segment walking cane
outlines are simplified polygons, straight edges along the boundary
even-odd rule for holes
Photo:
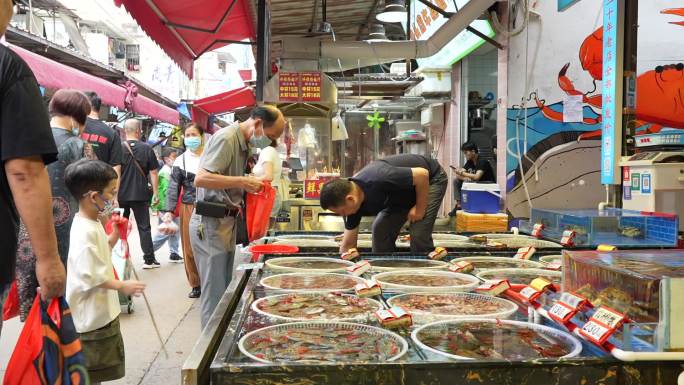
[[[152,323],[161,346],[161,348],[165,355],[165,358],[168,359],[169,357],[167,350],[154,316],[151,306],[147,297],[143,290],[142,294],[144,301],[151,319]],[[128,221],[126,220],[123,222],[119,222],[119,230],[120,234],[126,234],[127,238],[128,228]],[[131,262],[131,269],[137,281],[140,281],[139,277],[136,270]],[[117,214],[123,219],[123,209],[116,209],[116,216]]]
[[[165,346],[165,342],[164,342],[157,324],[149,302],[147,296],[143,290],[142,295],[145,303],[151,319],[154,328],[160,343],[162,351],[164,352],[166,360],[169,356]],[[140,281],[136,270],[132,265],[131,267],[136,280]]]

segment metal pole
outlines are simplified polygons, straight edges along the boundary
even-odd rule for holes
[[[258,0],[257,10],[258,14],[257,29],[257,43],[256,66],[257,73],[256,92],[256,98],[257,102],[264,102],[264,87],[269,75],[268,66],[268,54],[267,50],[269,45],[268,27],[266,0]]]
[[[406,32],[406,40],[409,41],[411,40],[411,23],[412,19],[411,10],[411,3],[407,1],[406,6],[407,11]],[[407,59],[406,62],[406,73],[407,77],[410,76],[411,72],[411,59]]]

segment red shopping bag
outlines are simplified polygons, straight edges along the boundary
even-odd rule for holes
[[[15,317],[19,315],[19,300],[16,279],[12,284],[7,298],[3,306],[3,320],[8,320]]]
[[[39,295],[37,295],[23,328],[6,370],[3,385],[42,385],[49,384],[80,385],[90,383],[89,378],[81,348],[80,340],[74,326],[70,310],[64,298],[54,299],[48,303],[41,301]]]
[[[249,241],[251,242],[266,235],[268,229],[270,216],[273,206],[275,198],[275,189],[271,186],[270,182],[264,182],[262,190],[257,193],[247,193],[246,202],[246,223]]]

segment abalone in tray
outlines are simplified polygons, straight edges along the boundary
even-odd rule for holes
[[[252,309],[256,312],[278,320],[294,321],[315,320],[334,320],[339,321],[366,320],[370,318],[373,313],[383,308],[379,302],[373,299],[361,298],[353,295],[333,293],[324,294],[318,293],[294,293],[290,294],[278,295],[265,297],[253,302]]]
[[[515,361],[547,358],[553,359],[574,357],[580,353],[582,348],[580,342],[572,336],[564,332],[541,325],[507,320],[477,319],[442,321],[429,324],[415,330],[412,334],[414,341],[422,348],[431,352],[454,359],[503,360]]]
[[[510,317],[519,308],[516,304],[506,299],[485,295],[460,292],[462,293],[416,293],[397,295],[387,300],[389,306],[399,306],[405,309],[413,315],[414,319],[427,320],[449,319],[471,317],[504,319]]]
[[[470,275],[450,272],[446,271],[426,270],[397,270],[380,273],[374,276],[374,279],[378,281],[384,289],[402,292],[431,292],[448,290],[453,291],[467,291],[473,289],[478,286],[480,280]]]
[[[300,272],[336,272],[334,271],[344,272],[347,267],[353,265],[353,263],[348,261],[342,260],[338,258],[314,257],[284,257],[265,260],[265,265],[270,270],[277,271]]]
[[[509,257],[495,257],[483,256],[477,257],[470,257],[456,258],[451,262],[467,261],[472,264],[477,272],[485,270],[508,268],[541,268],[544,266],[537,262]]]
[[[310,291],[326,292],[333,291],[351,291],[358,284],[365,282],[362,278],[355,277],[350,275],[330,273],[287,273],[270,276],[263,278],[260,283],[266,289],[285,292]]]
[[[266,363],[279,362],[328,362],[332,363],[349,362],[380,362],[397,360],[406,353],[408,345],[405,339],[395,333],[371,326],[353,323],[333,322],[306,322],[288,323],[264,328],[253,331],[243,336],[238,345],[241,352],[247,356],[257,361]]]
[[[375,259],[369,261],[373,271],[386,271],[408,269],[446,269],[448,262],[425,259],[405,259]]]
[[[539,277],[543,278],[552,283],[560,285],[561,283],[562,276],[560,272],[540,269],[524,269],[509,268],[505,269],[498,269],[486,270],[479,273],[476,276],[485,281],[493,280],[507,279],[512,284],[523,284],[527,285],[535,279]]]

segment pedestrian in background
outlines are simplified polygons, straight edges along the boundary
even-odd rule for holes
[[[65,269],[58,252],[53,215],[49,177],[45,166],[57,160],[57,149],[50,130],[50,123],[36,79],[26,63],[5,45],[0,44],[0,157],[3,163],[0,167],[0,308],[2,308],[10,286],[14,278],[18,242],[19,220],[23,221],[28,237],[23,246],[30,243],[35,260],[35,274],[41,289],[41,295],[45,300],[63,295],[66,280]],[[13,2],[9,0],[0,0],[0,36],[4,35],[13,13]],[[0,332],[2,328],[2,317],[0,317]]]
[[[199,168],[200,160],[204,147],[204,131],[197,123],[189,123],[184,130],[184,143],[186,151],[175,160],[167,193],[167,211],[164,215],[167,219],[174,216],[172,206],[180,200],[179,214],[180,224],[180,234],[185,267],[187,280],[191,288],[188,298],[199,298],[201,294],[200,278],[191,244],[189,224],[195,207],[196,191],[194,181]]]
[[[86,121],[85,129],[81,137],[90,144],[98,159],[112,166],[119,177],[121,174],[122,150],[120,137],[115,130],[100,120],[100,113],[102,102],[97,93],[91,91],[84,94],[89,98],[91,109]]]
[[[137,224],[144,261],[143,269],[159,268],[160,264],[155,257],[152,240],[150,220],[150,199],[155,205],[158,201],[158,165],[155,153],[149,145],[141,141],[142,133],[141,121],[135,119],[129,119],[123,124],[127,140],[122,143],[123,160],[121,177],[119,181],[118,196],[119,206],[124,209],[124,217],[129,218],[132,210]]]
[[[86,119],[91,107],[88,99],[82,92],[75,90],[58,90],[51,99],[49,104],[50,122],[52,129],[52,137],[57,146],[57,161],[50,164],[47,168],[51,186],[52,202],[52,209],[59,254],[65,266],[70,244],[69,236],[72,222],[78,208],[78,201],[71,196],[64,182],[64,174],[67,167],[71,164],[84,158],[95,159],[95,155],[89,144],[82,140],[80,136],[85,127]],[[19,248],[17,254],[17,285],[20,303],[20,313],[22,321],[26,319],[34,302],[35,296],[39,283],[35,274],[36,258],[26,226],[21,226],[19,238]]]
[[[153,238],[153,248],[156,253],[164,244],[168,242],[170,251],[169,260],[172,263],[183,263],[183,259],[179,254],[179,245],[180,233],[178,230],[178,221],[173,216],[169,217],[161,214],[170,211],[175,211],[178,201],[172,202],[167,201],[167,193],[170,182],[173,164],[177,158],[177,153],[175,149],[168,147],[162,148],[162,157],[164,164],[159,173],[159,179],[158,186],[159,196],[156,204],[153,203],[152,210],[159,212],[157,232]]]
[[[261,149],[256,165],[252,169],[254,176],[261,180],[270,182],[272,187],[276,189],[274,204],[270,216],[270,227],[272,228],[275,222],[277,215],[280,210],[282,203],[282,186],[281,182],[282,178],[282,162],[276,149],[278,144],[277,140],[273,140],[268,147]]]

